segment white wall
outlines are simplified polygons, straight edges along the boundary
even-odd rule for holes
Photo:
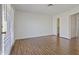
[[[51,16],[39,14],[30,13],[18,11],[16,11],[15,14],[15,39],[27,38],[34,37],[43,36],[47,35],[51,35],[52,33],[52,21]]]
[[[53,16],[53,35],[57,35],[57,19],[59,16],[60,20],[60,35],[61,37],[65,37],[68,38],[68,34],[69,32],[68,31],[69,27],[68,29],[68,24],[69,22],[67,18],[69,18],[63,14],[64,15],[59,15]]]
[[[53,15],[51,19],[51,16],[37,14],[24,12],[18,11],[15,12],[15,39],[27,38],[31,37],[35,37],[40,36],[54,34],[52,35],[57,35],[57,19],[59,16],[60,20],[60,36],[62,37],[69,38],[70,40],[71,36],[71,26],[70,22],[71,24],[70,17],[73,13],[74,14],[79,13],[79,7],[75,8],[71,10],[63,12],[65,13],[56,14],[58,15]]]
[[[73,9],[60,14],[54,15],[53,16],[53,28],[52,26],[53,30],[52,32],[54,36],[55,34],[56,36],[57,28],[56,26],[58,25],[56,25],[57,17],[61,18],[60,19],[60,36],[62,37],[69,38],[70,40],[71,36],[71,32],[70,34],[71,30],[71,29],[70,25],[71,27],[70,22],[70,15],[77,13],[79,13],[79,7],[77,8],[75,8]]]

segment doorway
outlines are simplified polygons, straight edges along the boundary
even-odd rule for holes
[[[57,18],[57,36],[59,39],[60,35],[60,18]]]

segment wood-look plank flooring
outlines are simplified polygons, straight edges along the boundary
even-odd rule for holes
[[[79,55],[79,39],[70,39],[72,40],[63,38],[58,38],[55,36],[42,36],[44,37],[30,38],[26,39],[16,40],[16,41],[12,49],[11,54],[12,55]]]

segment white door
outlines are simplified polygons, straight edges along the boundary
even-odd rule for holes
[[[8,4],[9,5],[5,5],[7,4],[3,5],[3,9],[4,13],[3,11],[4,17],[3,15],[4,21],[3,26],[4,24],[3,28],[5,28],[6,34],[4,37],[4,54],[10,54],[11,49],[12,47],[14,34],[13,36],[13,10],[12,10],[10,5]],[[4,25],[5,24],[7,25]]]

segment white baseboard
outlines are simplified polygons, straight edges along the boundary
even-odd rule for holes
[[[45,35],[33,36],[21,38],[16,38],[16,40],[23,39],[32,38],[37,37],[46,36],[53,35],[51,34],[47,35]]]

